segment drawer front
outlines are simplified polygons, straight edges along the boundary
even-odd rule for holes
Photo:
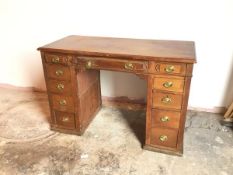
[[[158,77],[154,78],[153,84],[153,88],[158,90],[162,90],[178,92],[183,92],[184,86],[184,79],[182,78],[178,79],[172,78],[161,78]]]
[[[47,64],[45,65],[47,76],[50,78],[52,78],[60,80],[70,80],[70,71],[69,67],[64,66],[60,65],[51,64]]]
[[[45,54],[45,61],[48,63],[63,64],[68,64],[72,62],[72,56],[68,55],[64,55],[50,54],[46,53],[48,54]]]
[[[154,108],[159,107],[165,108],[178,109],[180,110],[182,106],[182,95],[175,94],[163,93],[156,92],[154,93],[153,94],[153,98],[152,105]]]
[[[55,114],[56,123],[58,126],[58,127],[70,129],[74,129],[75,128],[75,124],[74,115],[73,113],[68,113],[56,111],[53,113],[55,113],[54,116]]]
[[[66,94],[70,94],[72,93],[71,84],[70,82],[59,80],[53,80],[49,79],[48,82],[48,91],[52,92],[53,93]]]
[[[178,130],[172,129],[162,128],[156,127],[151,129],[151,143],[152,145],[156,145],[168,147],[172,147],[175,148],[177,144],[177,142]]]
[[[52,95],[52,103],[53,109],[60,111],[74,112],[74,105],[73,98],[71,97],[56,95]]]
[[[176,75],[185,75],[186,71],[186,64],[178,63],[162,63],[150,62],[149,67],[149,71],[152,73],[171,74]]]
[[[162,127],[177,128],[177,129],[179,128],[180,116],[180,112],[165,110],[152,109],[151,120],[151,126],[153,127],[157,126],[158,127]]]
[[[78,60],[79,64],[80,64],[88,69],[98,69],[115,70],[129,72],[147,72],[147,62],[143,61],[131,61],[116,59],[107,58],[99,57],[78,57]]]

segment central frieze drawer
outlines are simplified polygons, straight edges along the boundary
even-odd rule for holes
[[[82,56],[78,57],[78,63],[82,68],[83,66],[87,69],[97,69],[114,70],[130,72],[147,72],[147,62],[145,61],[136,61],[126,60],[116,59],[101,57],[87,57]]]

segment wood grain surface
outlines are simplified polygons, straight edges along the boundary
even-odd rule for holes
[[[97,37],[79,36],[71,35],[39,48],[37,50],[64,53],[70,53],[82,55],[90,55],[112,57],[132,57],[135,59],[143,59],[156,61],[157,60],[180,62],[192,63],[196,62],[195,53],[195,47],[194,42],[190,41],[161,40],[155,40],[135,39],[121,38],[101,37]]]

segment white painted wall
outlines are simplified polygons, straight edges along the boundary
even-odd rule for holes
[[[39,53],[36,48],[55,40],[71,34],[120,37],[137,38],[187,40],[195,40],[196,46],[198,64],[195,66],[190,98],[189,105],[195,107],[211,108],[215,107],[228,105],[233,98],[233,32],[233,0],[168,0],[101,0],[95,1],[87,0],[83,1],[79,0],[22,0],[18,1],[10,0],[0,0],[0,79],[0,83],[26,87],[31,86],[44,89],[45,88],[40,57]],[[144,81],[131,74],[107,72],[103,71],[101,74],[102,94],[105,96],[128,96],[132,98],[145,98],[146,88]]]

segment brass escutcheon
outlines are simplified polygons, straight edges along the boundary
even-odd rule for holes
[[[86,68],[89,69],[92,67],[92,62],[90,60],[86,62]]]
[[[168,96],[165,97],[161,99],[163,100],[161,100],[164,104],[168,104],[171,103],[172,99]]]
[[[55,72],[57,76],[60,76],[64,74],[64,72],[63,71],[59,69],[60,70],[56,70],[56,72]]]
[[[171,119],[167,116],[164,116],[159,119],[163,122],[167,122]]]
[[[125,63],[124,68],[128,70],[133,70],[134,67],[132,63]]]
[[[67,116],[63,116],[62,119],[63,122],[68,122],[69,121],[69,117]]]
[[[168,136],[164,135],[162,135],[159,137],[160,141],[164,142],[168,140]]]
[[[169,88],[173,86],[173,82],[166,82],[162,85],[166,88]]]
[[[54,63],[58,63],[60,59],[59,58],[58,56],[54,56],[52,59],[53,64]]]
[[[57,85],[57,89],[61,91],[62,90],[64,89],[64,84],[60,83]]]
[[[59,104],[62,105],[66,105],[67,104],[66,100],[63,99],[59,101]]]
[[[166,67],[165,70],[167,73],[170,73],[174,71],[174,66],[172,65],[170,65]]]

